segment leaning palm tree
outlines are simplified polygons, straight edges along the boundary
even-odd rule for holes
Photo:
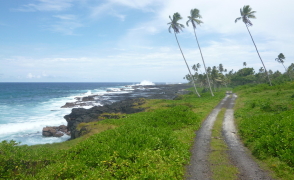
[[[212,96],[214,96],[214,95],[211,88],[210,82],[207,71],[206,67],[202,53],[198,40],[196,33],[196,24],[201,25],[199,24],[204,23],[198,18],[202,18],[200,14],[199,15],[199,10],[195,8],[190,11],[191,16],[188,16],[188,20],[189,19],[186,23],[188,27],[189,26],[189,22],[191,22],[193,26],[194,34],[199,48],[202,59],[206,74],[207,80],[210,90]]]
[[[262,60],[258,50],[251,34],[248,28],[248,27],[253,25],[251,21],[250,20],[251,18],[254,19],[256,18],[254,14],[256,13],[256,11],[252,11],[252,8],[248,5],[246,5],[242,8],[244,9],[240,9],[241,17],[236,18],[235,23],[239,20],[241,20],[241,18],[244,23],[250,35],[257,52],[258,55],[262,63],[264,68],[269,82],[271,86],[272,86],[268,73],[264,64]]]
[[[284,67],[286,72],[291,80],[292,80],[291,76],[287,73],[287,70],[283,63],[284,63],[285,55],[284,57],[283,53],[281,53],[277,56],[279,57],[275,59],[277,62],[281,63]]]
[[[195,92],[198,96],[199,98],[200,96],[197,90],[195,82],[189,67],[183,53],[179,43],[178,40],[177,35],[175,34],[180,33],[180,30],[181,32],[183,27],[184,29],[184,25],[183,25],[177,22],[182,19],[181,15],[178,13],[174,13],[174,14],[172,19],[170,15],[169,17],[171,21],[167,24],[170,25],[168,29],[171,34],[171,29],[175,30],[174,31],[174,34],[178,45],[182,55],[187,67],[192,80],[192,82],[194,86]]]

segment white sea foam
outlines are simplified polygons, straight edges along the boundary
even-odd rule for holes
[[[0,128],[0,136],[5,136],[17,133],[31,133],[35,132],[42,131],[42,128],[46,126],[52,126],[59,125],[63,124],[66,125],[66,121],[61,119],[57,120],[56,119],[52,120],[47,117],[42,117],[44,118],[38,118],[38,120],[35,119],[37,118],[32,118],[28,120],[25,122],[21,121],[23,122],[12,123],[2,124]]]
[[[5,124],[0,124],[0,142],[3,140],[14,140],[18,142],[23,142],[20,144],[28,144],[28,145],[49,143],[56,142],[62,142],[70,137],[57,138],[53,138],[49,139],[43,137],[41,132],[42,132],[43,127],[52,126],[67,125],[67,123],[63,116],[70,113],[72,109],[59,108],[63,105],[69,100],[73,98],[71,95],[70,97],[60,98],[54,98],[47,101],[43,102],[36,106],[31,108],[29,107],[24,107],[20,109],[19,106],[13,106],[9,108],[10,115],[5,115],[5,120],[1,122]],[[5,114],[1,111],[0,116]]]
[[[92,94],[92,92],[93,91],[89,90],[83,95],[86,95],[87,96]]]
[[[108,87],[107,92],[120,92],[122,90],[119,88],[109,88]]]
[[[134,91],[136,89],[130,88],[125,88],[122,90],[127,91]]]
[[[141,83],[136,85],[156,85],[152,82],[147,80],[144,80],[140,82]]]

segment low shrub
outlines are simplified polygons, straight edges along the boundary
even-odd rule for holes
[[[235,116],[241,137],[246,145],[250,148],[254,156],[265,161],[268,159],[278,159],[279,162],[274,164],[281,164],[280,167],[269,165],[278,175],[278,177],[283,177],[283,173],[293,174],[294,168],[294,100],[288,97],[293,93],[293,83],[286,82],[286,83],[277,85],[274,87],[264,88],[264,86],[259,86],[243,89],[239,86],[237,94],[240,96],[237,100],[237,108],[235,112]],[[255,89],[267,89],[262,91],[256,92]]]

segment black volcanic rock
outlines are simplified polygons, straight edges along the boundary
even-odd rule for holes
[[[136,99],[128,99],[121,101],[112,103],[111,105],[99,106],[95,106],[89,109],[79,108],[74,108],[70,114],[65,116],[64,117],[68,123],[67,128],[69,129],[67,130],[71,132],[71,139],[74,139],[80,136],[81,134],[77,129],[78,124],[82,123],[86,123],[95,121],[99,121],[99,116],[104,113],[116,113],[129,114],[143,111],[145,109],[135,107],[133,106],[141,105],[145,103],[145,99],[139,98]]]
[[[46,137],[60,137],[64,135],[65,134],[70,135],[70,132],[68,132],[67,127],[68,126],[62,125],[58,126],[50,126],[44,127],[42,131],[42,135]]]
[[[95,100],[94,97],[96,96],[85,96],[87,97],[83,97],[82,100],[83,101],[94,101]]]

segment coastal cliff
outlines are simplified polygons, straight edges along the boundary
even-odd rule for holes
[[[95,106],[89,109],[79,108],[73,108],[71,114],[64,116],[64,117],[68,123],[67,128],[71,133],[71,139],[79,138],[82,134],[82,130],[78,130],[77,128],[78,124],[82,123],[86,123],[95,121],[99,121],[104,118],[99,118],[105,113],[117,113],[128,114],[140,112],[144,110],[143,108],[136,107],[145,103],[145,99],[139,98],[135,99],[127,99],[122,101],[116,102],[110,105],[100,106]]]

